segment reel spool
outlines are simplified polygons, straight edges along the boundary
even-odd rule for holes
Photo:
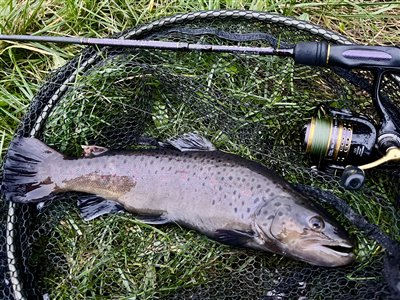
[[[316,113],[304,127],[302,133],[303,145],[305,152],[309,154],[317,165],[319,169],[331,169],[342,172],[341,179],[341,183],[347,189],[355,190],[360,188],[363,184],[365,180],[365,170],[376,167],[384,163],[400,159],[400,141],[398,133],[393,131],[389,133],[381,129],[377,129],[371,120],[364,116],[355,114],[344,110],[334,110],[321,106],[317,108]]]

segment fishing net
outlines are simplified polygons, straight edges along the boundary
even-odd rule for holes
[[[359,191],[352,192],[341,189],[337,175],[316,170],[301,145],[300,132],[318,105],[323,103],[342,109],[348,109],[377,119],[371,100],[372,76],[367,72],[295,65],[291,59],[272,56],[134,49],[89,47],[64,66],[52,73],[36,95],[16,135],[34,136],[69,156],[81,156],[81,146],[94,144],[115,149],[135,149],[156,140],[161,141],[182,133],[197,132],[211,140],[218,148],[259,162],[275,170],[291,183],[309,187],[302,189],[321,201],[355,238],[357,260],[347,267],[329,268],[313,266],[274,254],[225,246],[194,232],[175,225],[152,226],[141,223],[128,214],[107,215],[88,222],[81,220],[76,205],[77,195],[72,194],[40,205],[26,205],[1,202],[1,224],[0,253],[1,281],[0,298],[5,299],[106,299],[383,299],[398,298],[399,259],[384,248],[394,249],[399,240],[400,218],[396,201],[400,170],[394,165],[379,168],[367,173],[366,185]],[[211,11],[186,14],[164,19],[121,33],[118,37],[128,39],[144,39],[228,45],[289,47],[300,41],[328,41],[332,43],[350,44],[345,37],[305,22],[267,13],[234,11]],[[387,74],[380,93],[397,106],[400,100],[398,77],[394,74]]]

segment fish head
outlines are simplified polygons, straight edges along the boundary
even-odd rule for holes
[[[315,265],[333,267],[345,265],[353,261],[355,257],[352,252],[353,244],[352,240],[344,229],[336,222],[321,208],[305,199],[294,199],[285,195],[284,197],[278,197],[262,206],[255,219],[255,226],[257,233],[260,238],[260,243],[264,243],[267,248],[273,243],[273,249],[268,249]]]

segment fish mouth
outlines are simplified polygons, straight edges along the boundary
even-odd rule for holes
[[[304,261],[306,261],[312,264],[321,266],[330,267],[337,267],[346,265],[350,263],[355,260],[355,255],[353,252],[354,248],[353,244],[347,241],[339,241],[323,242],[319,241],[311,244],[307,248],[312,254],[307,257],[303,257]]]
[[[353,252],[353,245],[348,243],[338,243],[336,244],[324,244],[320,245],[322,251],[324,252],[328,252],[333,253],[340,256],[349,256],[354,255]]]

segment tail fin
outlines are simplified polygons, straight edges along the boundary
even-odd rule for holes
[[[50,148],[39,140],[32,138],[16,138],[10,145],[4,165],[3,181],[1,187],[1,192],[4,196],[6,200],[10,200],[16,202],[26,203],[37,202],[45,200],[54,192],[56,185],[52,180],[49,166],[57,164],[63,157],[61,154]]]

